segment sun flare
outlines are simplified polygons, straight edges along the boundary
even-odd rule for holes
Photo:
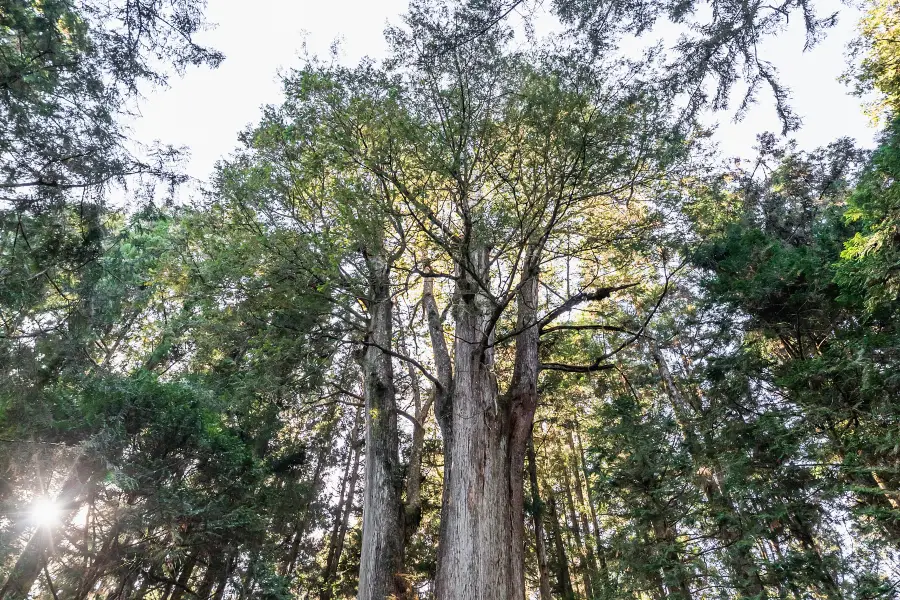
[[[33,522],[40,527],[47,527],[59,522],[61,515],[61,507],[56,503],[49,499],[41,499],[36,502],[33,507],[31,513],[31,517]]]

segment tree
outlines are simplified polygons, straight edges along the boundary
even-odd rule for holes
[[[0,102],[0,185],[6,202],[16,211],[37,211],[65,199],[73,190],[98,195],[113,182],[121,182],[130,175],[143,173],[168,177],[173,182],[180,177],[169,168],[175,150],[163,147],[150,150],[146,158],[134,157],[128,149],[120,121],[142,84],[164,85],[171,66],[181,73],[188,65],[218,65],[224,57],[219,53],[196,44],[192,36],[206,26],[202,16],[204,5],[180,0],[154,0],[150,2],[119,2],[102,0],[80,3],[63,0],[36,3],[29,0],[5,0],[0,10],[3,33],[0,37]]]

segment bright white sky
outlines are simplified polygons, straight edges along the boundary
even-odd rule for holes
[[[342,59],[350,65],[364,56],[382,57],[387,50],[382,33],[387,22],[397,23],[409,0],[255,0],[251,3],[239,0],[209,0],[207,16],[217,27],[201,36],[201,42],[223,51],[227,60],[216,70],[192,69],[181,79],[173,78],[170,88],[151,91],[140,105],[141,117],[132,124],[133,137],[142,142],[160,141],[189,147],[192,157],[187,169],[191,177],[206,181],[216,161],[236,148],[236,134],[259,118],[262,105],[279,103],[282,95],[277,72],[302,64],[300,57],[305,40],[309,53],[327,56],[332,42],[340,39]],[[818,2],[822,10],[841,11],[839,24],[820,45],[803,55],[802,22],[797,18],[789,31],[761,47],[760,54],[774,61],[793,93],[793,105],[804,120],[804,127],[794,135],[802,148],[814,148],[847,134],[866,146],[873,146],[874,130],[870,129],[858,98],[848,95],[848,88],[836,80],[846,67],[846,45],[854,36],[858,13],[835,0]],[[762,92],[759,103],[741,123],[730,123],[730,113],[715,117],[722,123],[716,136],[724,156],[750,156],[757,132],[781,130],[768,97]]]

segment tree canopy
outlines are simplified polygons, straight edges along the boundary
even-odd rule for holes
[[[351,65],[314,57],[282,75],[282,95],[223,152],[208,186],[180,204],[158,196],[158,183],[180,184],[180,148],[139,148],[122,125],[140,96],[192,65],[217,66],[224,56],[193,39],[206,24],[202,4],[183,1],[0,1],[0,599],[338,599],[845,600],[891,599],[900,596],[900,145],[892,0],[868,3],[846,78],[880,118],[881,138],[873,151],[843,137],[814,150],[762,131],[750,157],[723,157],[700,122],[741,90],[740,116],[764,85],[787,133],[800,122],[786,87],[757,46],[799,15],[811,46],[835,21],[810,3],[568,1],[532,6],[557,16],[565,33],[524,46],[509,17],[523,2],[416,0],[387,34],[389,57]],[[617,49],[626,37],[650,34],[665,20],[681,36],[627,57]],[[117,185],[128,200],[121,206],[106,200]]]

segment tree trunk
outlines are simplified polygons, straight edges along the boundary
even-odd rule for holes
[[[76,600],[87,600],[92,594],[97,582],[101,579],[108,568],[117,564],[121,560],[118,542],[120,533],[121,523],[116,522],[98,550],[90,559],[90,566],[83,569],[79,583],[71,593],[71,599]],[[86,534],[89,527],[86,522],[85,527]]]
[[[403,562],[403,532],[401,491],[402,475],[399,457],[395,383],[391,356],[388,352],[392,343],[392,304],[390,286],[390,266],[380,254],[367,256],[369,271],[369,296],[368,300],[369,320],[363,363],[363,373],[365,381],[366,429],[366,475],[363,506],[363,524],[358,599],[363,600],[383,600],[401,595],[405,587],[400,573]]]
[[[677,385],[658,346],[654,342],[650,348],[660,376],[675,413],[677,422],[685,437],[691,458],[700,467],[697,471],[698,485],[713,509],[723,516],[718,521],[717,536],[725,548],[726,561],[736,581],[736,587],[741,594],[761,600],[767,599],[767,592],[755,560],[745,539],[741,523],[742,519],[736,507],[721,485],[723,479],[721,471],[709,455],[708,446],[701,443],[701,436],[697,435],[688,416],[689,411],[702,417],[702,407],[697,398],[690,402],[686,399]]]
[[[310,517],[308,513],[311,506],[316,499],[320,488],[320,481],[321,473],[325,466],[329,448],[323,445],[317,454],[315,467],[311,479],[310,491],[302,505],[302,510],[297,511],[298,520],[291,532],[290,550],[287,558],[281,565],[279,570],[281,575],[288,575],[293,572],[299,555],[300,546],[310,524]]]
[[[563,600],[573,600],[575,596],[568,564],[565,546],[559,527],[559,517],[556,500],[553,492],[548,492],[548,510],[550,519],[556,557],[556,568],[558,591]]]
[[[693,596],[690,587],[690,583],[684,570],[681,556],[678,550],[677,534],[673,525],[666,522],[664,518],[656,516],[652,518],[653,531],[657,544],[661,546],[664,560],[663,574],[668,592],[668,597],[678,600],[692,600]]]
[[[408,543],[412,536],[417,530],[421,522],[422,514],[422,506],[421,491],[423,479],[422,470],[422,462],[425,438],[425,424],[428,418],[435,394],[431,394],[423,404],[415,369],[412,364],[407,363],[410,378],[415,410],[415,420],[406,479],[406,498],[404,506],[404,546]]]
[[[332,585],[343,550],[344,540],[347,532],[358,480],[360,457],[362,449],[358,439],[358,429],[361,412],[357,410],[352,431],[347,441],[349,449],[339,500],[338,508],[330,537],[327,557],[320,588],[320,600],[330,600],[332,593]]]
[[[533,509],[533,520],[538,568],[540,596],[541,600],[552,600],[548,572],[548,564],[543,524],[543,504],[540,497],[536,464],[536,459],[533,441],[533,437],[529,437],[527,450],[528,468]]]
[[[586,496],[587,503],[589,510],[593,527],[595,545],[599,562],[602,590],[604,598],[609,598],[612,591],[612,588],[606,555],[607,552],[601,540],[599,523],[590,487],[590,476],[587,468],[584,451],[581,440],[578,421],[576,421],[575,439],[577,446],[577,451],[585,480]]]
[[[175,588],[171,596],[170,600],[182,600],[189,591],[188,585],[196,565],[199,551],[194,551],[188,558],[182,568],[175,585]],[[191,592],[190,596],[196,596]]]
[[[224,563],[218,553],[211,549],[209,552],[209,558],[207,567],[205,571],[203,579],[198,587],[195,595],[200,600],[209,600],[212,594],[213,587],[224,569]]]
[[[822,554],[818,543],[815,538],[814,527],[800,514],[795,512],[789,516],[788,525],[793,537],[798,540],[806,553],[813,568],[816,577],[819,581],[819,588],[826,598],[830,600],[840,600],[843,595],[835,578],[828,568],[826,561]]]
[[[236,564],[237,555],[227,556],[224,562],[215,593],[213,595],[213,600],[222,600],[229,583],[231,576]]]
[[[435,416],[441,432],[443,461],[442,509],[449,504],[449,482],[452,469],[452,456],[451,437],[453,416],[452,411],[453,367],[441,316],[433,291],[433,278],[425,277],[423,283],[423,291],[422,300],[428,326],[429,338],[431,343],[437,381],[433,382],[433,391]],[[439,527],[437,565],[443,564],[446,545],[439,542],[446,537],[449,523],[442,515]]]
[[[538,273],[534,250],[529,252],[517,295],[517,329],[515,356],[509,391],[501,397],[495,376],[492,340],[494,305],[482,294],[479,282],[488,280],[488,252],[481,249],[470,254],[466,265],[458,265],[454,369],[449,450],[452,459],[441,516],[443,522],[435,589],[438,600],[469,600],[524,599],[524,557],[523,476],[527,439],[530,434],[537,399],[538,351],[538,330],[536,319]]]
[[[560,478],[562,482],[565,495],[564,499],[569,514],[570,524],[569,526],[575,541],[576,546],[578,550],[580,566],[586,598],[592,598],[594,594],[592,575],[589,561],[587,557],[590,550],[586,545],[582,536],[580,524],[572,494],[568,471],[564,462],[561,466]]]
[[[577,509],[581,522],[581,527],[584,533],[587,563],[591,573],[592,589],[592,597],[599,596],[599,587],[597,563],[593,548],[596,544],[596,533],[592,535],[585,510],[586,506],[581,477],[582,468],[580,457],[580,453],[576,447],[573,431],[569,429],[568,436],[573,464],[572,465],[575,484],[574,486],[575,496],[578,505]],[[595,543],[590,543],[593,536]],[[588,471],[584,470],[585,476]]]
[[[97,465],[83,453],[77,459],[68,478],[64,482],[54,504],[61,508],[61,516],[58,522],[52,525],[40,526],[23,549],[0,592],[0,600],[25,600],[40,574],[48,555],[52,550],[52,546],[69,520],[79,508],[84,490],[95,473]]]

